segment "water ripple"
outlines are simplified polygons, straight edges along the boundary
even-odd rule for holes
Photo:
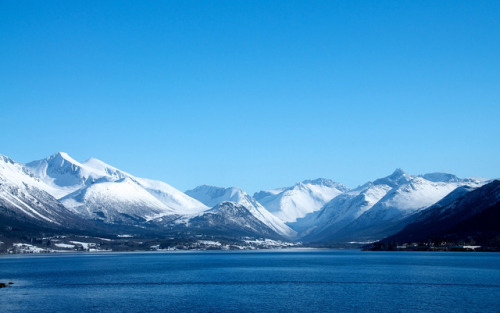
[[[494,284],[478,284],[456,283],[443,283],[421,282],[381,282],[359,281],[301,281],[287,280],[285,281],[189,281],[183,282],[179,281],[173,282],[115,282],[93,283],[79,283],[59,284],[59,286],[118,286],[141,285],[171,285],[175,286],[182,285],[259,285],[302,284],[306,284],[317,285],[321,284],[330,285],[392,285],[415,286],[445,286],[468,287],[500,288],[500,285]]]

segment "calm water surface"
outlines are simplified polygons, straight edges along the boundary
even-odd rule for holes
[[[366,252],[347,250],[285,250],[283,251],[139,253],[119,253],[24,256],[0,256],[0,282],[14,281],[14,287],[0,289],[0,310],[4,312],[255,312],[500,312],[500,253],[380,252]]]

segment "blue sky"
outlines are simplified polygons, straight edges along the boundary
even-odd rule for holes
[[[182,190],[205,184],[242,187],[250,192],[289,185],[308,178],[327,177],[352,187],[389,174],[397,167],[414,174],[442,171],[464,176],[500,177],[498,157],[500,153],[500,1],[109,1],[0,1],[0,153],[22,162],[43,158],[58,151],[64,151],[80,161],[95,157],[135,175],[163,180]]]

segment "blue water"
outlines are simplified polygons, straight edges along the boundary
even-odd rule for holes
[[[13,287],[0,289],[0,311],[5,312],[236,312],[468,312],[500,312],[500,253],[384,252],[367,252],[344,250],[288,250],[284,251],[137,253],[119,253],[24,256],[0,256],[0,282],[14,281]]]

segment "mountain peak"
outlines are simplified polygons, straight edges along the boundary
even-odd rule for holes
[[[243,198],[248,197],[248,195],[241,189],[237,187],[227,187],[229,188],[205,185],[201,185],[191,190],[184,192],[189,196],[196,199],[201,202],[210,207],[212,207],[221,202],[229,200],[231,201],[238,202]]]
[[[206,211],[209,212],[214,212],[219,211],[224,208],[234,208],[239,206],[236,202],[232,201],[223,201],[219,203],[212,208]]]
[[[397,168],[390,176],[391,177],[398,177],[402,176],[406,174],[401,168]]]
[[[255,218],[269,227],[276,232],[287,237],[291,237],[295,236],[295,232],[286,225],[279,219],[266,210],[263,206],[241,189],[237,187],[230,187],[226,188],[203,185],[195,188],[195,189],[186,191],[186,194],[201,202],[209,207],[213,207],[212,211],[220,211],[220,208],[234,208],[232,209],[243,207]]]
[[[74,160],[74,159],[70,157],[68,153],[60,151],[61,152],[58,152],[48,157],[48,159],[61,158],[68,160]]]
[[[373,182],[374,185],[379,185],[383,184],[388,185],[393,187],[399,185],[406,183],[412,178],[400,168],[397,168],[392,174],[386,177],[378,179]]]
[[[45,159],[46,161],[51,163],[53,162],[60,163],[61,165],[65,162],[66,162],[79,166],[81,166],[81,163],[77,161],[70,156],[65,152],[58,152],[50,156]]]

